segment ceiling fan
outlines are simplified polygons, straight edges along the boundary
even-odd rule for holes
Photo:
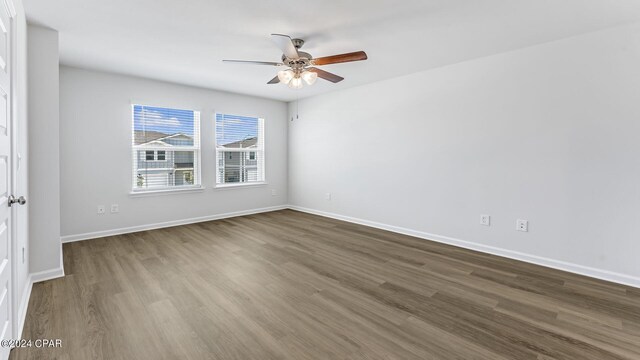
[[[277,66],[285,66],[289,68],[278,71],[277,75],[266,84],[272,84],[283,83],[294,89],[299,89],[303,87],[303,80],[309,85],[314,84],[318,77],[334,83],[344,80],[344,78],[335,74],[320,69],[316,67],[331,64],[365,60],[367,59],[367,55],[364,51],[360,51],[318,58],[313,58],[309,53],[298,51],[304,45],[304,40],[300,39],[292,39],[289,35],[275,34],[271,34],[272,41],[283,51],[281,62],[254,61],[238,60],[224,60],[222,62],[260,65]]]

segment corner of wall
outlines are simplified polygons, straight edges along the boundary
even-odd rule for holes
[[[27,52],[28,88],[27,93],[28,100],[27,111],[29,115],[28,138],[28,150],[29,194],[32,199],[29,206],[29,271],[34,282],[58,276],[63,273],[59,261],[58,250],[60,245],[60,177],[59,136],[50,136],[59,132],[59,35],[56,30],[34,25],[27,25]]]

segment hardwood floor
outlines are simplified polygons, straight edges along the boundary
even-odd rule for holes
[[[274,212],[72,243],[63,245],[66,277],[34,285],[24,332],[24,339],[63,339],[62,348],[46,349],[24,348],[12,350],[11,359],[448,359],[640,359],[640,290],[375,229],[288,210]]]

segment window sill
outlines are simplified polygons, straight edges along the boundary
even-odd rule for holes
[[[171,188],[152,190],[148,190],[132,191],[128,194],[132,197],[144,197],[149,196],[168,195],[182,193],[200,192],[205,190],[205,186],[196,186],[192,187],[188,187],[172,189]]]
[[[218,184],[214,185],[213,189],[218,190],[233,189],[253,187],[259,187],[268,185],[268,183],[266,182],[252,182],[248,183],[238,183]]]

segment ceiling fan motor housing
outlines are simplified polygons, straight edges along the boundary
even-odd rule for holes
[[[308,53],[299,51],[298,54],[299,54],[299,58],[297,59],[293,59],[287,58],[283,53],[282,58],[282,62],[293,69],[301,69],[303,68],[311,65],[311,60],[314,58]]]
[[[304,40],[296,38],[291,40],[293,44],[296,49],[300,49],[304,44],[305,43]]]

